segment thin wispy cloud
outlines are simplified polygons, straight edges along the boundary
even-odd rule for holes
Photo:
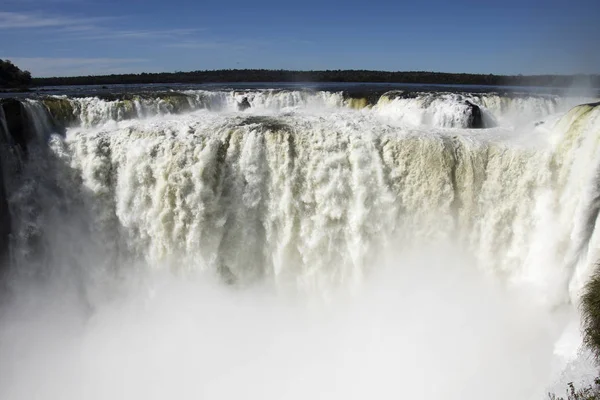
[[[184,42],[170,43],[165,46],[174,48],[195,49],[210,49],[219,48],[225,46],[225,44],[221,42],[213,41],[182,41]]]
[[[106,64],[118,62],[119,63],[133,63],[146,62],[146,59],[138,58],[63,58],[41,57],[0,57],[3,59],[9,59],[21,63],[44,63],[50,66],[80,65],[99,64]]]
[[[165,46],[169,47],[185,49],[217,49],[240,50],[256,49],[262,47],[267,46],[269,43],[265,41],[257,40],[184,40],[184,41],[169,43]]]
[[[0,29],[23,29],[76,27],[78,26],[85,27],[103,20],[107,18],[76,18],[60,16],[48,16],[32,13],[0,12]]]
[[[119,73],[133,69],[140,68],[148,63],[149,60],[141,58],[108,58],[104,57],[92,58],[62,57],[58,58],[50,57],[20,57],[0,56],[0,59],[7,59],[18,65],[22,68],[28,70],[35,76],[41,77],[54,76],[86,75],[96,73],[100,70],[106,74],[115,73]]]
[[[10,10],[12,11],[0,11],[0,35],[12,36],[11,43],[28,41],[28,46],[13,46],[3,51],[20,57],[8,57],[20,67],[28,70],[36,77],[104,74],[134,72],[157,72],[165,70],[177,57],[172,54],[181,54],[189,59],[197,58],[199,54],[221,57],[228,52],[238,56],[262,51],[271,45],[267,42],[246,37],[222,37],[216,36],[201,26],[183,26],[159,24],[155,21],[139,19],[126,14],[91,18],[66,12],[60,13],[54,10],[43,13],[39,11],[29,12]],[[112,58],[95,57],[95,54],[116,55]],[[161,58],[160,54],[169,54],[169,58]],[[207,63],[203,60],[198,60],[203,66]],[[196,64],[191,64],[190,68],[196,68]]]
[[[155,30],[122,30],[106,29],[98,27],[89,27],[83,34],[78,36],[79,39],[95,40],[110,39],[160,39],[179,38],[195,34],[195,33],[200,31],[200,29],[177,29]]]
[[[107,22],[113,22],[126,19],[126,17],[82,18],[53,15],[45,15],[33,13],[0,12],[0,30],[21,29],[40,35],[51,31],[53,35],[48,35],[45,40],[55,41],[70,40],[181,40],[188,39],[203,29],[201,28],[146,29],[119,29],[114,26],[108,26]]]
[[[89,0],[4,0],[4,4],[15,4],[20,5],[24,4],[31,5],[40,5],[60,3],[76,3],[80,4],[89,2]]]

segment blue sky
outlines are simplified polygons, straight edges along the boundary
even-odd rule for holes
[[[434,71],[513,74],[558,73],[600,73],[600,0],[511,0],[490,2],[485,0],[414,0],[409,2],[370,0],[336,2],[325,0],[283,1],[237,0],[184,1],[178,0],[0,0],[0,58],[7,58],[36,76],[56,76],[142,72],[181,71],[228,68],[426,70]]]

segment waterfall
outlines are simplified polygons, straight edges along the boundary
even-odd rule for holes
[[[22,399],[37,395],[49,398],[113,398],[117,390],[128,398],[204,396],[230,398],[243,395],[241,387],[267,398],[305,398],[317,392],[336,398],[396,395],[423,398],[538,398],[573,360],[582,360],[578,336],[567,333],[576,325],[579,294],[599,257],[600,105],[571,105],[576,100],[549,96],[504,97],[497,94],[385,92],[375,103],[348,98],[343,92],[265,91],[191,91],[113,99],[60,97],[21,100],[30,129],[29,155],[3,197],[11,214],[11,263],[8,286],[14,297],[0,317],[0,354],[0,398]],[[11,147],[6,117],[0,106],[1,133]],[[477,109],[483,126],[472,126]]]

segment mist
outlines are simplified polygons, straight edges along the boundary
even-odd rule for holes
[[[358,290],[335,289],[317,296],[289,290],[283,292],[265,283],[232,288],[204,274],[182,277],[164,271],[122,278],[118,291],[91,305],[81,300],[81,291],[57,281],[38,285],[22,284],[14,286],[15,297],[3,307],[0,322],[0,397],[4,399],[158,399],[171,398],[358,399],[381,397],[472,399],[524,399],[541,398],[565,361],[554,355],[554,344],[573,315],[571,310],[548,310],[521,290],[509,287],[478,272],[465,258],[445,247],[401,255],[381,264]]]

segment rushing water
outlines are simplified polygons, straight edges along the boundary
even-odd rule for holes
[[[19,100],[29,145],[3,157],[2,167],[19,164],[5,180],[10,218],[10,264],[6,269],[4,304],[0,310],[0,399],[317,398],[363,398],[541,399],[552,386],[587,377],[587,355],[579,350],[577,298],[598,257],[600,106],[584,105],[594,99],[539,95],[391,91],[373,98],[350,96],[343,92],[290,90],[183,91],[107,98],[59,96]],[[3,135],[10,130],[10,116],[1,114]]]

